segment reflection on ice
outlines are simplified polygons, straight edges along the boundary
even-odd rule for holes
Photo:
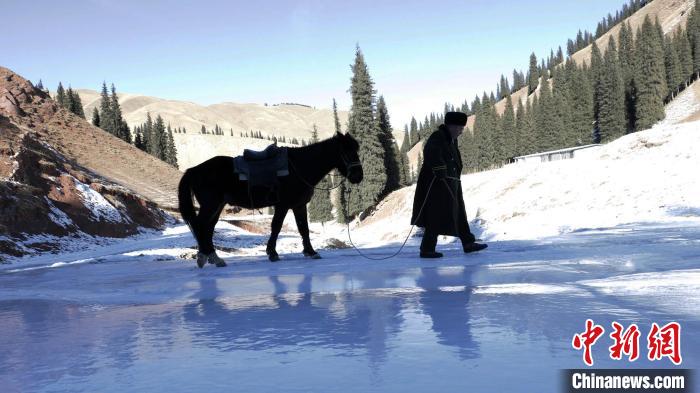
[[[655,228],[646,232],[639,230],[612,241],[606,234],[579,232],[544,246],[520,241],[493,245],[489,252],[476,256],[448,255],[443,262],[426,262],[405,257],[379,264],[349,259],[343,250],[326,253],[322,263],[288,261],[277,265],[251,262],[226,269],[198,270],[175,261],[133,260],[121,255],[101,263],[0,274],[0,384],[3,392],[60,391],[309,391],[312,385],[324,392],[501,391],[518,391],[525,384],[534,391],[557,391],[558,369],[582,367],[579,353],[571,349],[571,336],[582,329],[586,317],[609,328],[611,321],[642,326],[676,320],[683,326],[683,367],[696,368],[700,362],[698,260],[693,240],[700,237],[696,228]],[[621,367],[607,356],[607,344],[593,348],[597,367]],[[634,367],[671,367],[670,363],[639,360]],[[670,232],[683,233],[667,247]]]

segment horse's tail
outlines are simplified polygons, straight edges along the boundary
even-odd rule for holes
[[[189,224],[196,216],[192,198],[191,181],[192,174],[191,169],[187,169],[183,175],[179,183],[178,189],[179,211],[184,221]]]

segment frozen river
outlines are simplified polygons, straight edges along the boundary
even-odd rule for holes
[[[239,391],[244,392],[434,392],[559,391],[559,369],[584,367],[581,353],[570,346],[573,335],[583,331],[588,317],[607,330],[592,350],[596,368],[675,368],[668,358],[651,362],[646,359],[646,336],[652,323],[680,322],[682,329],[682,369],[700,366],[700,225],[678,224],[642,224],[584,231],[533,241],[494,241],[484,253],[463,255],[457,244],[442,244],[446,259],[426,261],[418,259],[415,240],[396,258],[379,262],[359,258],[352,249],[320,250],[325,258],[313,261],[288,252],[278,264],[269,263],[260,252],[228,257],[229,267],[196,269],[193,262],[177,256],[192,240],[180,226],[160,235],[53,256],[36,257],[0,270],[0,385],[3,392]],[[639,325],[641,358],[634,363],[609,359],[611,321]],[[254,249],[265,240],[225,231],[219,233],[219,242],[247,241]],[[394,245],[365,251],[381,256],[393,252]]]

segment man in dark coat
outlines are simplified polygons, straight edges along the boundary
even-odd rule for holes
[[[484,244],[475,243],[475,238],[470,230],[466,215],[460,179],[463,165],[457,143],[457,139],[462,132],[467,121],[467,115],[460,112],[446,112],[444,123],[434,132],[430,136],[424,144],[423,165],[420,170],[414,199],[411,223],[425,228],[419,254],[423,258],[438,258],[444,255],[435,251],[438,234],[460,237],[464,252],[478,251],[488,247]]]

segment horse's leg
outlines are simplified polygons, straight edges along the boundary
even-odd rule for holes
[[[313,248],[310,241],[309,230],[307,218],[307,210],[306,203],[300,206],[293,209],[295,219],[299,232],[302,237],[303,245],[303,255],[309,257],[316,259],[322,258]]]
[[[214,229],[222,210],[224,206],[223,199],[214,195],[209,194],[198,198],[201,207],[196,219],[196,225],[193,225],[198,243],[199,249],[197,264],[201,269],[206,262],[215,263],[218,267],[226,266],[225,262],[216,255],[213,243],[213,237]]]
[[[276,245],[277,239],[282,227],[284,219],[288,211],[288,208],[276,205],[272,221],[271,228],[271,234],[267,244],[266,252],[268,256],[270,261],[274,262],[279,260],[279,256],[276,250]]]
[[[205,224],[204,235],[204,240],[206,243],[207,249],[211,249],[212,251],[208,253],[208,263],[214,264],[218,267],[223,267],[227,266],[224,260],[219,257],[216,253],[213,243],[213,237],[216,225],[219,219],[221,213],[226,203],[221,202],[218,207],[218,209],[211,218],[207,224]]]

